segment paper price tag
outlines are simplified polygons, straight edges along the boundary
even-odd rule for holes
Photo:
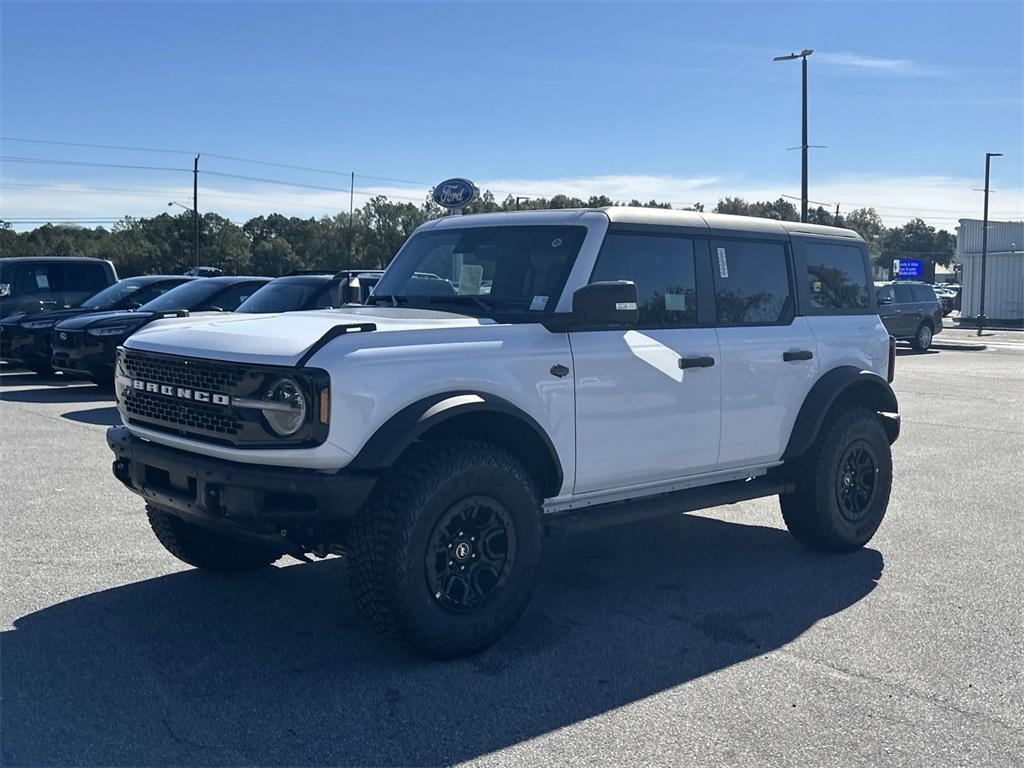
[[[728,278],[728,266],[725,248],[719,247],[717,250],[717,254],[720,277],[724,278]]]

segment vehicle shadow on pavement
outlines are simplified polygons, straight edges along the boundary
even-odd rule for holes
[[[32,403],[64,403],[114,401],[113,392],[93,385],[83,385],[79,380],[72,385],[66,384],[59,386],[50,385],[44,388],[32,389],[6,389],[0,388],[0,400],[15,402]],[[6,385],[6,379],[0,384],[1,388]]]
[[[373,634],[361,623],[347,593],[343,558],[231,577],[188,570],[76,598],[22,617],[2,636],[3,764],[206,765],[222,764],[301,765],[312,764],[437,765],[478,757],[611,710],[781,647],[826,617],[850,607],[873,590],[883,571],[883,556],[871,548],[844,555],[820,555],[798,546],[783,529],[735,524],[691,514],[548,542],[537,592],[519,623],[494,647],[473,658],[450,663],[428,662]]]
[[[63,418],[81,423],[103,426],[114,426],[121,425],[122,421],[119,412],[115,406],[107,406],[71,411],[61,414]]]

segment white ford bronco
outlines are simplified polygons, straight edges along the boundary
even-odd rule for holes
[[[900,430],[893,389],[894,343],[879,319],[866,248],[857,233],[838,228],[692,212],[617,208],[451,216],[418,227],[393,260],[365,306],[271,315],[235,315],[160,320],[128,339],[119,351],[116,390],[123,425],[108,430],[115,477],[144,500],[155,536],[173,555],[197,567],[234,572],[266,566],[282,557],[345,555],[355,602],[370,624],[431,655],[446,657],[475,653],[500,637],[522,612],[534,587],[544,536],[777,495],[786,525],[799,542],[821,550],[844,551],[864,546],[878,528],[888,504],[892,474],[890,447]]]

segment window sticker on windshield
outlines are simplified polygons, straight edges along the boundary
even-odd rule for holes
[[[720,276],[723,278],[728,278],[728,267],[726,253],[726,249],[721,247],[717,248],[717,254]]]
[[[483,274],[483,266],[474,264],[464,264],[459,271],[459,293],[463,295],[479,295]]]
[[[534,296],[531,302],[530,307],[530,311],[542,311],[545,309],[548,298],[547,296]]]
[[[35,275],[35,281],[38,288],[45,289],[49,288],[48,274],[44,271],[37,271]]]
[[[685,311],[686,309],[685,294],[679,293],[665,293],[665,309],[668,311]]]

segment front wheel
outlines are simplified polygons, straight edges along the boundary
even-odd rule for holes
[[[812,548],[829,551],[850,551],[863,546],[873,537],[885,514],[891,490],[892,468],[890,444],[877,413],[867,408],[857,406],[843,411],[829,420],[805,457],[798,461],[791,474],[796,486],[792,493],[780,494],[780,505],[787,528],[797,540]]]
[[[455,439],[424,444],[383,479],[380,490],[364,509],[350,539],[350,582],[355,603],[374,630],[394,635],[416,649],[433,657],[451,658],[479,652],[500,638],[524,610],[535,583],[541,546],[541,499],[534,479],[517,459],[498,447],[474,441]]]
[[[917,351],[921,352],[926,351],[930,348],[933,338],[933,332],[931,326],[927,323],[922,323],[918,329],[911,343],[913,348]]]

